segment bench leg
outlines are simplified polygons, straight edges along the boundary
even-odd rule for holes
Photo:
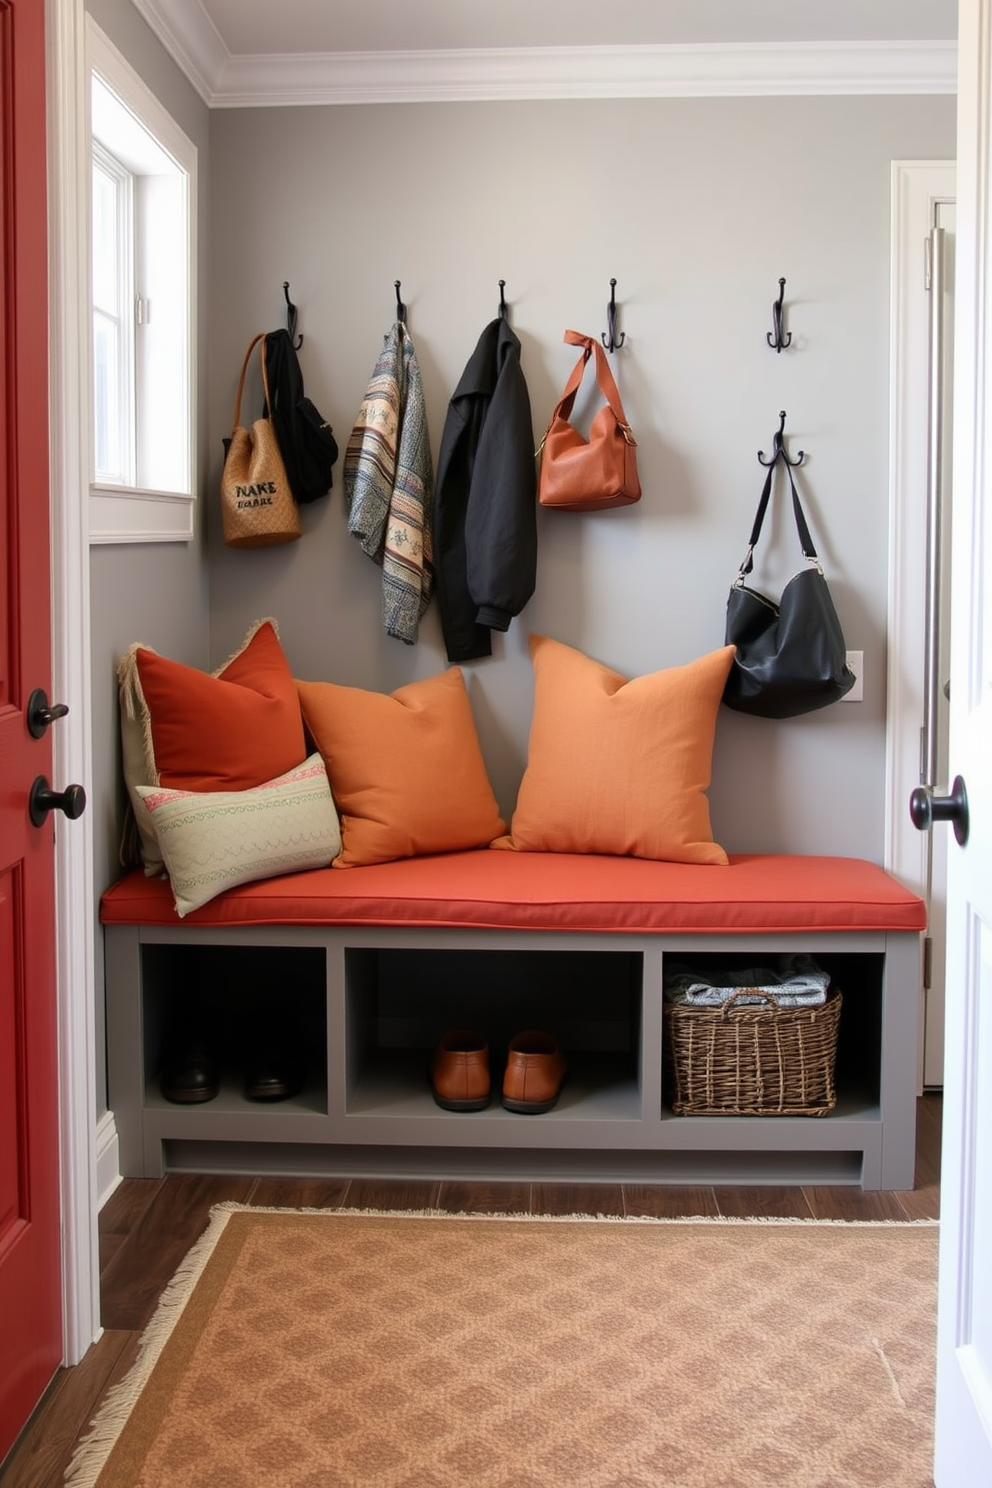
[[[912,1190],[915,1184],[916,1131],[919,1029],[919,1004],[922,991],[919,934],[890,933],[887,937],[882,1005],[882,1041],[881,1083],[882,1147],[878,1185],[865,1180],[865,1188],[877,1186],[889,1190]]]

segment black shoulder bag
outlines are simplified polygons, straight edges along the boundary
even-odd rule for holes
[[[847,666],[845,639],[803,512],[787,455],[776,439],[776,453],[770,462],[746,553],[728,599],[725,640],[737,648],[722,701],[737,711],[781,719],[813,711],[837,701],[851,689],[857,679]],[[808,565],[788,582],[778,604],[744,584],[753,567],[753,553],[759,538],[772,489],[774,472],[780,457],[789,477],[795,519],[803,555]]]
[[[292,336],[286,329],[279,329],[266,335],[265,345],[271,405],[266,404],[265,413],[272,421],[293,495],[298,504],[310,503],[324,496],[332,487],[332,468],[338,457],[338,447],[331,428],[305,393],[302,375]]]

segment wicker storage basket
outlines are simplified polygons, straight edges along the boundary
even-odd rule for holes
[[[679,1115],[824,1115],[836,1105],[834,1070],[842,995],[832,988],[822,1006],[780,1009],[771,998],[754,989],[739,989],[718,1009],[667,1003],[664,1009],[666,1067],[671,1085],[673,1111]],[[736,1005],[741,997],[765,996],[767,1005]]]

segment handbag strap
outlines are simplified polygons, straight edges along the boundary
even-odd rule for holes
[[[241,403],[248,365],[252,353],[257,343],[262,342],[262,377],[266,408],[270,408],[267,375],[265,341],[265,333],[259,333],[253,337],[246,350],[242,366],[237,389],[232,430],[236,429],[240,423],[241,415]]]
[[[626,417],[617,387],[604,352],[597,340],[573,330],[566,330],[563,339],[568,344],[583,347],[582,354],[573,368],[560,399],[553,412],[545,436],[558,416],[568,420],[590,356],[595,352],[596,362],[595,368],[597,383],[613,414],[620,430],[628,444],[636,447],[636,443]]]
[[[793,476],[791,466],[783,451],[779,450],[770,462],[760,498],[746,553],[738,574],[737,584],[742,585],[745,578],[753,570],[753,552],[759,540],[771,493],[775,468],[780,458],[785,467],[791,488],[793,511],[803,555],[811,563],[820,568],[819,559],[810,534]]]

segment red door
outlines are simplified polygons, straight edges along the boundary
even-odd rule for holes
[[[0,387],[0,1457],[1,1461],[61,1362],[62,1341],[53,815],[37,828],[29,819],[28,798],[36,776],[51,778],[52,749],[47,729],[36,739],[27,725],[28,699],[35,688],[50,691],[51,641],[48,449],[46,180],[44,0],[0,0],[0,315],[4,370]]]

